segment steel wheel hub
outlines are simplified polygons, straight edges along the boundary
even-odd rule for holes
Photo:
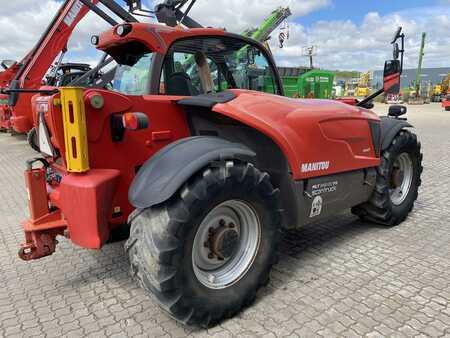
[[[239,244],[239,239],[240,235],[238,229],[234,223],[225,224],[225,220],[221,220],[218,224],[222,224],[216,231],[211,227],[209,242],[208,240],[207,246],[211,251],[212,255],[217,257],[220,260],[224,260],[230,258],[234,253]]]
[[[389,190],[392,203],[397,206],[404,202],[410,190],[412,184],[413,176],[413,164],[410,155],[407,153],[401,153],[395,161],[393,167],[390,180],[390,188]]]
[[[238,200],[229,200],[218,205],[208,213],[200,225],[195,236],[192,251],[192,262],[195,275],[202,284],[213,289],[221,289],[232,285],[241,279],[247,272],[251,266],[258,252],[261,234],[261,228],[259,218],[256,212],[248,203]]]

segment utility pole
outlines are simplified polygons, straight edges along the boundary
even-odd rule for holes
[[[309,47],[305,47],[303,50],[303,55],[309,58],[310,64],[310,68],[312,69],[314,68],[313,61],[313,56],[317,55],[316,54],[316,48],[315,46],[311,46]]]

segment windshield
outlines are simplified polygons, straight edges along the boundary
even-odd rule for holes
[[[113,82],[113,90],[128,95],[143,95],[148,94],[149,90],[150,73],[153,53],[149,52],[133,57],[135,58],[131,61],[127,58],[127,64],[119,64],[117,68]]]

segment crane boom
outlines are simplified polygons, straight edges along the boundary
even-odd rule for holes
[[[279,7],[271,13],[271,15],[267,18],[264,21],[258,28],[245,31],[243,35],[254,39],[261,42],[265,42],[270,36],[277,27],[292,14],[289,7],[283,8],[284,7]]]
[[[416,96],[419,96],[420,90],[421,78],[422,68],[424,53],[425,46],[426,34],[424,31],[422,34],[421,45],[419,53],[419,59],[418,66],[416,74],[415,84]]]

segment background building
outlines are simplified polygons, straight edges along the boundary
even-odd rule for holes
[[[450,68],[422,68],[421,80],[427,83],[431,81],[432,85],[441,83],[442,79],[447,76],[450,72]],[[409,87],[415,81],[417,69],[404,69],[401,79],[401,88]],[[382,87],[383,79],[383,70],[374,71],[372,83],[373,88],[378,89]]]

